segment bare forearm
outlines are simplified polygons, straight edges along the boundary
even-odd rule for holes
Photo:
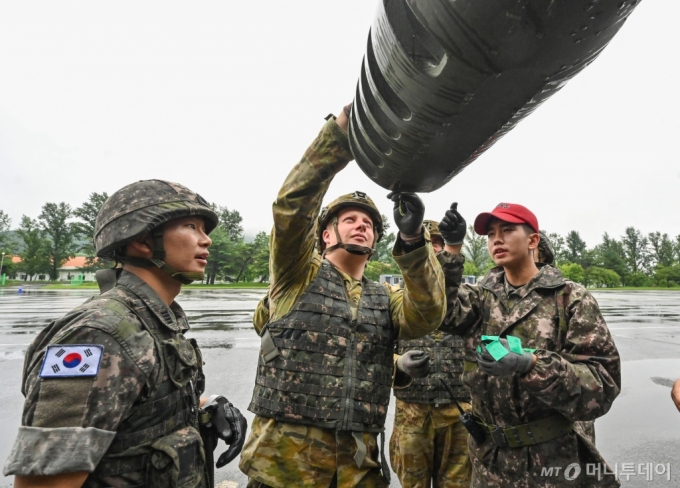
[[[462,245],[455,245],[445,244],[444,249],[448,252],[453,255],[457,255],[461,254]]]
[[[74,472],[72,473],[65,473],[53,475],[41,476],[16,476],[13,487],[17,488],[81,488],[88,475],[88,472]]]

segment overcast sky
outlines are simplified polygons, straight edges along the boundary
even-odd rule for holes
[[[93,192],[113,192],[134,180],[156,178],[182,182],[209,200],[239,211],[249,235],[272,227],[271,204],[283,179],[316,135],[329,111],[336,113],[353,98],[368,35],[378,0],[254,0],[209,2],[58,2],[8,1],[0,3],[0,204],[18,226],[22,214],[37,218],[43,203],[64,201],[76,208]],[[680,235],[680,120],[680,38],[677,27],[680,11],[679,0],[643,0],[600,57],[445,187],[423,197],[427,206],[426,217],[438,220],[454,199],[468,221],[502,201],[522,203],[536,212],[541,228],[564,234],[576,228],[590,247],[600,242],[603,231],[619,237],[628,226]],[[326,200],[354,190],[364,190],[378,202],[382,212],[392,215],[386,193],[352,164],[333,181]]]

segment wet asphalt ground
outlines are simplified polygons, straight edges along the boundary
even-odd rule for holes
[[[680,292],[617,292],[594,292],[622,356],[623,372],[623,390],[609,413],[596,421],[597,446],[611,465],[617,469],[624,487],[680,486],[680,415],[670,399],[670,385],[680,374]],[[182,293],[178,300],[187,312],[193,328],[189,334],[197,339],[203,351],[207,381],[206,393],[224,393],[252,421],[252,414],[246,410],[251,396],[260,341],[250,325],[253,310],[265,290],[196,290]],[[51,291],[28,288],[19,295],[16,288],[0,289],[0,416],[3,420],[0,439],[0,459],[3,463],[11,448],[20,422],[23,400],[20,390],[23,356],[27,346],[42,327],[94,294],[96,290]],[[245,487],[245,477],[239,472],[236,461],[216,472],[217,486],[221,488]],[[394,413],[391,407],[387,422],[387,437],[391,434]],[[12,486],[11,478],[0,478],[0,487]],[[670,463],[671,480],[660,470],[666,470]],[[400,486],[394,475],[391,486]],[[647,472],[652,467],[652,480]],[[217,457],[223,448],[218,448]]]

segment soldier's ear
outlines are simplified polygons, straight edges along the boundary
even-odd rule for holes
[[[322,232],[322,239],[324,243],[328,246],[330,243],[330,238],[331,234],[329,230],[327,229]]]
[[[152,237],[150,233],[146,233],[129,243],[126,247],[126,255],[129,256],[140,257],[144,258],[151,259],[153,255],[153,241]]]
[[[530,240],[529,241],[529,249],[532,250],[537,249],[540,242],[540,235],[537,233],[533,233],[529,235]]]

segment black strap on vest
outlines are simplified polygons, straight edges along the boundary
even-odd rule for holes
[[[475,420],[481,428],[488,432],[495,445],[499,447],[519,448],[542,443],[561,437],[571,432],[574,426],[574,422],[569,420],[560,414],[558,414],[538,420],[515,426],[505,427],[501,427],[486,423],[475,416]]]

